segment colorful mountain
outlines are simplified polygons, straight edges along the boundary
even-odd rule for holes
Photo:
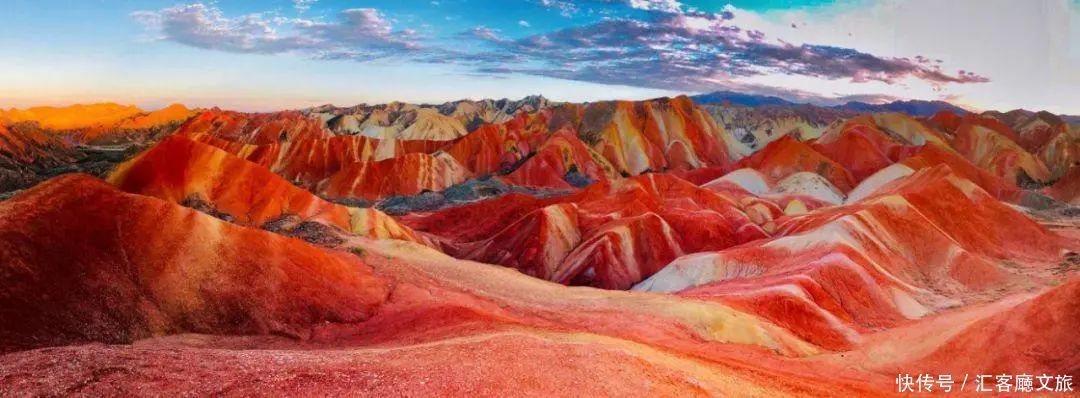
[[[922,119],[898,112],[867,114],[801,105],[703,107],[681,98],[551,104],[543,99],[460,101],[438,105],[384,104],[261,113],[208,110],[171,125],[188,111],[181,107],[123,118],[129,131],[155,125],[141,142],[124,135],[132,154],[100,180],[79,173],[55,177],[0,202],[0,391],[0,395],[260,395],[433,395],[761,396],[891,396],[900,373],[1072,373],[1080,348],[1073,340],[1080,254],[1076,129],[1051,114],[1021,111],[977,115],[940,112]],[[105,147],[72,140],[79,132],[52,131],[26,121],[0,127],[0,168],[41,179],[72,171],[87,149]]]
[[[305,138],[315,139],[328,138],[333,135],[323,127],[320,121],[297,112],[291,111],[272,113],[243,113],[214,109],[202,112],[182,125],[175,133],[184,135],[205,134],[213,137],[244,144],[263,145]]]
[[[359,235],[379,239],[400,239],[423,243],[423,239],[388,216],[374,209],[351,208],[324,201],[313,194],[291,184],[264,168],[236,157],[217,148],[190,140],[181,136],[171,136],[148,151],[118,166],[107,180],[124,191],[158,198],[198,209],[210,214],[219,215],[234,223],[257,227],[268,228],[289,218],[297,218],[299,223],[311,223],[323,225]],[[335,238],[334,232],[324,232],[322,236],[308,236],[314,240]]]

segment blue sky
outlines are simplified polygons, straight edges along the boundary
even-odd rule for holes
[[[508,97],[542,94],[557,100],[581,101],[642,98],[729,89],[829,104],[848,100],[945,99],[979,109],[1045,109],[1060,113],[1080,113],[1080,19],[1080,3],[1070,0],[985,0],[715,1],[665,0],[433,0],[355,1],[336,0],[214,1],[5,1],[5,23],[0,26],[0,107],[111,101],[156,108],[172,102],[247,110],[265,110],[333,103],[341,105],[394,101],[437,102],[463,98]]]

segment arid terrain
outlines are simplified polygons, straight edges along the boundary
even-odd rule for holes
[[[1079,375],[1080,367],[1080,126],[1049,112],[1024,111],[970,113],[945,109],[928,116],[799,105],[698,104],[687,96],[640,101],[556,102],[537,96],[517,100],[463,100],[433,106],[396,103],[249,113],[176,105],[153,111],[113,104],[0,110],[0,379],[0,396],[360,395],[375,396],[892,396],[901,391],[897,375],[952,375],[955,393],[973,393],[976,375]]]

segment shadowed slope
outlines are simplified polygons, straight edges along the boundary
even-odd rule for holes
[[[25,129],[0,125],[0,166],[14,168],[31,165],[54,166],[71,161],[71,150],[70,146],[40,130],[34,129]]]
[[[1062,177],[1053,185],[1044,189],[1043,192],[1052,197],[1061,201],[1075,205],[1080,205],[1080,166],[1074,166]]]
[[[32,126],[17,125],[9,128],[0,123],[0,193],[28,187],[43,179],[42,174],[48,169],[61,167],[74,162],[76,154],[71,146],[56,138]]]
[[[513,172],[504,177],[507,182],[520,186],[565,189],[583,186],[597,182],[602,182],[618,177],[613,167],[602,157],[591,150],[569,130],[565,129],[551,135],[539,149]]]

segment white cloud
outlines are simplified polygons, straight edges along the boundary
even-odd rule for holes
[[[933,99],[951,97],[960,102],[984,109],[1010,109],[1022,106],[1062,113],[1080,113],[1080,54],[1080,5],[1069,0],[1022,1],[996,0],[956,0],[952,1],[906,0],[874,3],[867,7],[834,6],[808,10],[758,13],[734,9],[735,20],[742,29],[757,29],[768,35],[793,43],[820,43],[851,48],[881,56],[907,57],[922,56],[931,61],[940,60],[951,70],[975,71],[992,81],[985,84],[939,86],[915,80],[896,85],[860,84],[816,80],[795,76],[759,76],[745,80],[756,83],[794,86],[817,91],[850,94],[873,92],[908,98]],[[790,23],[798,23],[799,29],[790,29]]]
[[[299,13],[303,13],[310,9],[313,4],[319,0],[292,0],[294,5],[294,9]]]
[[[679,1],[675,0],[624,0],[631,7],[637,9],[668,12],[674,13],[682,11],[683,6]]]
[[[519,20],[518,23],[519,26],[528,28],[529,27],[531,26],[529,22],[524,20]]]
[[[296,52],[322,58],[377,58],[401,55],[420,48],[413,40],[418,36],[410,29],[395,30],[390,22],[377,10],[369,8],[347,9],[339,12],[337,21],[325,22],[308,19],[268,18],[260,14],[252,14],[236,17],[226,17],[216,6],[200,3],[175,6],[155,11],[137,11],[131,15],[140,22],[160,40],[171,41],[200,48],[232,52],[274,54]]]

